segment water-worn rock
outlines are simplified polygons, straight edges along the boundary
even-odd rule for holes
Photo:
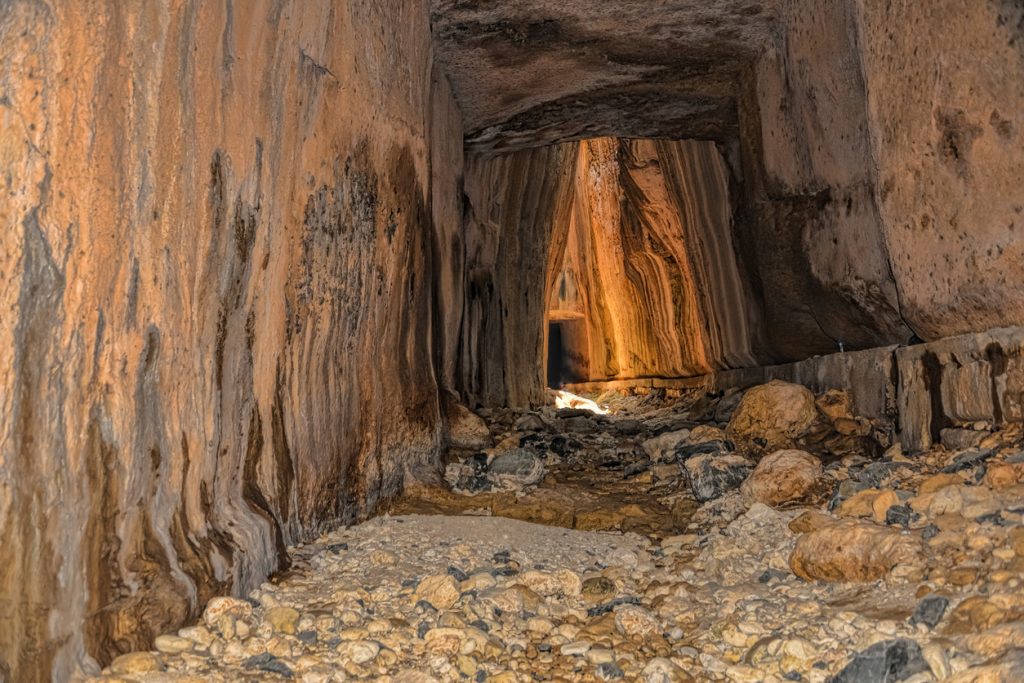
[[[458,600],[461,594],[455,578],[447,574],[424,577],[419,583],[414,594],[415,600],[423,600],[431,604],[435,609],[444,610],[451,608]]]
[[[519,489],[535,485],[543,479],[545,471],[544,463],[533,451],[523,448],[514,448],[497,454],[491,461],[487,468],[487,477],[499,487],[510,489]]]
[[[877,643],[855,655],[848,665],[837,675],[829,679],[829,683],[896,683],[904,680],[915,674],[929,671],[928,665],[922,656],[920,647],[915,641],[907,639],[895,639]]]
[[[736,444],[739,449],[753,456],[758,456],[780,449],[792,448],[800,437],[809,431],[818,419],[818,413],[814,395],[805,387],[776,380],[750,389],[744,395],[725,431]]]
[[[137,652],[122,655],[114,659],[109,668],[113,673],[125,675],[164,671],[165,665],[159,656],[148,652]]]
[[[448,431],[448,443],[455,448],[471,450],[479,450],[487,448],[492,445],[492,438],[486,423],[480,417],[464,406],[454,401],[448,401],[446,407],[446,412]]]
[[[913,537],[888,528],[860,522],[844,521],[808,533],[800,537],[790,557],[790,565],[795,574],[807,580],[842,581],[862,582],[875,580],[884,576],[899,564],[915,564],[922,561],[922,550],[920,542]]]
[[[690,489],[697,500],[703,502],[712,500],[741,485],[753,468],[753,463],[738,455],[728,454],[724,455],[700,455],[687,459],[683,466]]]
[[[822,464],[818,458],[804,451],[798,450],[778,450],[762,458],[748,478],[742,484],[741,491],[749,498],[768,505],[778,505],[784,503],[803,500],[812,494],[822,474]]]

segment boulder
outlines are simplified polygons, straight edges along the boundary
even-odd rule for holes
[[[813,394],[805,387],[776,380],[750,389],[744,395],[726,429],[726,433],[741,451],[757,457],[776,450],[794,447],[799,438],[811,430],[818,420],[818,412]]]
[[[923,549],[918,539],[887,527],[856,521],[842,521],[806,534],[799,538],[790,557],[790,566],[795,574],[806,580],[861,582],[873,581],[886,576],[896,565],[919,564],[923,561]]]
[[[688,458],[684,464],[684,470],[691,490],[696,499],[701,502],[710,501],[741,485],[753,468],[753,463],[740,456],[731,454],[721,455],[711,455],[705,454]]]
[[[496,487],[517,490],[538,484],[543,478],[545,474],[545,468],[542,459],[529,449],[519,448],[513,448],[495,455],[487,467],[486,475]]]
[[[486,424],[481,418],[464,406],[454,401],[446,401],[446,413],[448,428],[448,443],[453,448],[469,450],[481,450],[492,446],[492,437]]]
[[[791,449],[776,451],[762,459],[748,478],[742,484],[742,493],[747,497],[767,505],[776,506],[784,503],[804,500],[812,495],[823,472],[821,461],[816,457],[804,451]]]

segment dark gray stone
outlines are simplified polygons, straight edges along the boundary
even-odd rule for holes
[[[691,491],[696,499],[701,502],[706,502],[719,497],[729,491],[739,487],[753,469],[753,463],[734,455],[719,456],[709,455],[700,455],[687,460],[684,467]]]
[[[921,599],[909,620],[912,625],[923,624],[933,629],[942,619],[949,604],[949,600],[943,596],[934,594],[930,594]]]
[[[676,462],[682,462],[692,457],[708,454],[720,454],[731,453],[734,449],[734,445],[731,441],[714,440],[695,444],[682,444],[677,447],[675,451]]]
[[[855,654],[847,666],[835,676],[828,679],[828,683],[898,683],[918,673],[929,671],[928,665],[922,656],[920,646],[914,641],[907,639],[894,639],[877,643],[859,653]]]
[[[945,428],[940,431],[940,436],[942,444],[949,450],[964,450],[977,447],[984,438],[990,435],[990,432],[958,428]]]

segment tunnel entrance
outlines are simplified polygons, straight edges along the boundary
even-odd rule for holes
[[[568,384],[586,381],[588,374],[588,364],[584,354],[584,345],[580,343],[581,336],[586,334],[585,326],[582,319],[574,320],[553,320],[548,323],[547,369],[547,386],[556,389]]]

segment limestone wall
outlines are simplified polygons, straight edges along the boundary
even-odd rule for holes
[[[0,680],[61,680],[121,650],[145,648],[153,635],[178,625],[212,594],[246,591],[284,562],[284,546],[329,524],[365,515],[400,487],[405,471],[433,463],[441,436],[434,358],[438,338],[434,272],[451,288],[435,261],[444,258],[458,218],[461,132],[443,76],[434,71],[425,3],[400,0],[198,2],[12,1],[0,4],[0,381]]]

